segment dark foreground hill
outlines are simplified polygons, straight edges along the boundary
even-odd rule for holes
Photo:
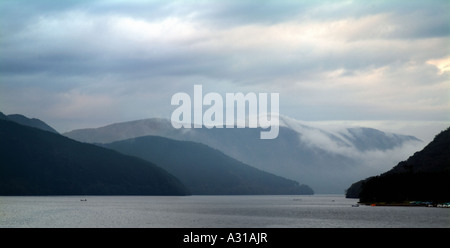
[[[107,144],[105,146],[123,153],[139,157],[157,164],[181,180],[181,181],[193,194],[206,195],[233,195],[238,194],[242,195],[251,194],[313,194],[312,189],[305,185],[299,185],[296,181],[290,180],[268,173],[245,164],[234,159],[217,150],[203,144],[187,141],[179,141],[161,137],[153,136],[145,136]]]
[[[189,192],[180,181],[161,168],[141,159],[121,154],[117,152],[96,146],[75,141],[60,135],[30,127],[24,126],[10,121],[0,120],[0,195],[185,195]]]
[[[446,202],[450,201],[450,188],[448,184],[450,181],[450,128],[438,134],[423,150],[416,153],[405,161],[399,163],[389,171],[383,174],[354,183],[347,191],[347,197],[352,198],[360,198],[360,202],[391,202],[414,201]]]

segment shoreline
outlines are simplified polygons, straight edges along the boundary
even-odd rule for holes
[[[390,206],[409,207],[426,207],[445,208],[450,208],[450,202],[442,203],[427,202],[417,201],[411,201],[409,202],[359,202],[358,204],[369,206]]]

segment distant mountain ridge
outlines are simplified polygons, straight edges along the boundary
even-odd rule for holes
[[[370,177],[352,184],[345,195],[349,198],[359,198],[361,202],[367,203],[374,202],[391,202],[414,201],[425,201],[446,202],[450,201],[450,188],[447,183],[450,182],[450,127],[440,133],[426,146],[422,150],[415,153],[406,160],[400,162],[390,170],[377,176]]]
[[[351,183],[361,178],[383,171],[386,165],[386,161],[395,162],[401,161],[405,155],[423,145],[421,141],[412,136],[387,133],[371,128],[341,128],[332,130],[311,126],[296,120],[280,116],[280,129],[278,138],[271,140],[261,140],[259,136],[262,129],[256,128],[216,128],[210,129],[206,128],[174,129],[169,120],[154,118],[113,124],[98,128],[80,129],[65,133],[66,136],[80,141],[92,143],[108,143],[148,135],[159,136],[177,140],[191,141],[201,143],[221,151],[227,155],[256,168],[264,171],[309,185],[317,193],[344,193]]]
[[[169,120],[161,118],[150,118],[146,119],[116,123],[97,128],[89,128],[73,130],[65,133],[62,135],[81,141],[89,143],[110,143],[116,141],[150,135],[179,138],[179,136],[188,135],[194,131],[209,130],[205,127],[198,129],[174,129]],[[410,135],[389,134],[372,128],[356,127],[344,128],[336,132],[331,132],[310,126],[286,117],[281,117],[281,128],[285,128],[293,130],[300,134],[308,130],[313,131],[313,135],[326,135],[331,140],[348,147],[352,146],[363,151],[377,149],[381,150],[392,149],[400,143],[406,141],[421,141],[415,137]],[[221,130],[230,130],[225,128]]]
[[[150,135],[156,135],[164,137],[173,136],[174,134],[181,133],[182,130],[177,130],[173,128],[168,120],[160,118],[151,118],[147,119],[116,123],[97,128],[89,128],[73,130],[62,134],[63,135],[83,142],[92,143],[102,143],[104,144],[127,139]]]
[[[219,151],[202,144],[188,141],[179,141],[157,136],[143,136],[141,137],[118,141],[103,146],[130,155],[142,158],[153,163],[157,164],[181,180],[181,181],[193,194],[200,195],[233,195],[237,194],[242,195],[248,194],[257,195],[263,194],[268,195],[291,194],[289,195],[306,194],[313,194],[313,190],[305,185],[300,185],[296,182],[254,168],[236,160],[226,155]]]
[[[46,123],[39,119],[33,118],[29,118],[23,115],[18,114],[14,114],[6,115],[1,112],[0,113],[0,119],[12,121],[22,125],[38,128],[42,130],[49,131],[49,132],[58,133],[57,131]]]
[[[185,195],[190,193],[179,180],[159,167],[149,162],[90,144],[75,141],[61,135],[26,126],[7,120],[0,120],[0,195]]]

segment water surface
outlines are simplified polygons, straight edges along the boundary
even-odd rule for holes
[[[218,227],[256,228],[265,227],[352,228],[406,227],[410,228],[421,227],[450,227],[450,209],[419,207],[373,207],[367,206],[351,207],[357,203],[357,199],[348,199],[340,195],[314,195],[312,196],[184,196],[180,197],[166,196],[53,196],[45,197],[0,197],[0,227],[112,227],[131,227],[135,228],[146,227],[154,228],[179,227],[183,228]]]

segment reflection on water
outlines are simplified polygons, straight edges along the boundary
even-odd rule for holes
[[[190,228],[203,227],[337,227],[450,227],[450,209],[418,207],[389,207],[351,206],[357,203],[357,199],[348,199],[340,195],[315,195],[313,196],[187,196],[183,197],[137,196],[70,196],[48,197],[0,197],[0,227],[185,227]]]

